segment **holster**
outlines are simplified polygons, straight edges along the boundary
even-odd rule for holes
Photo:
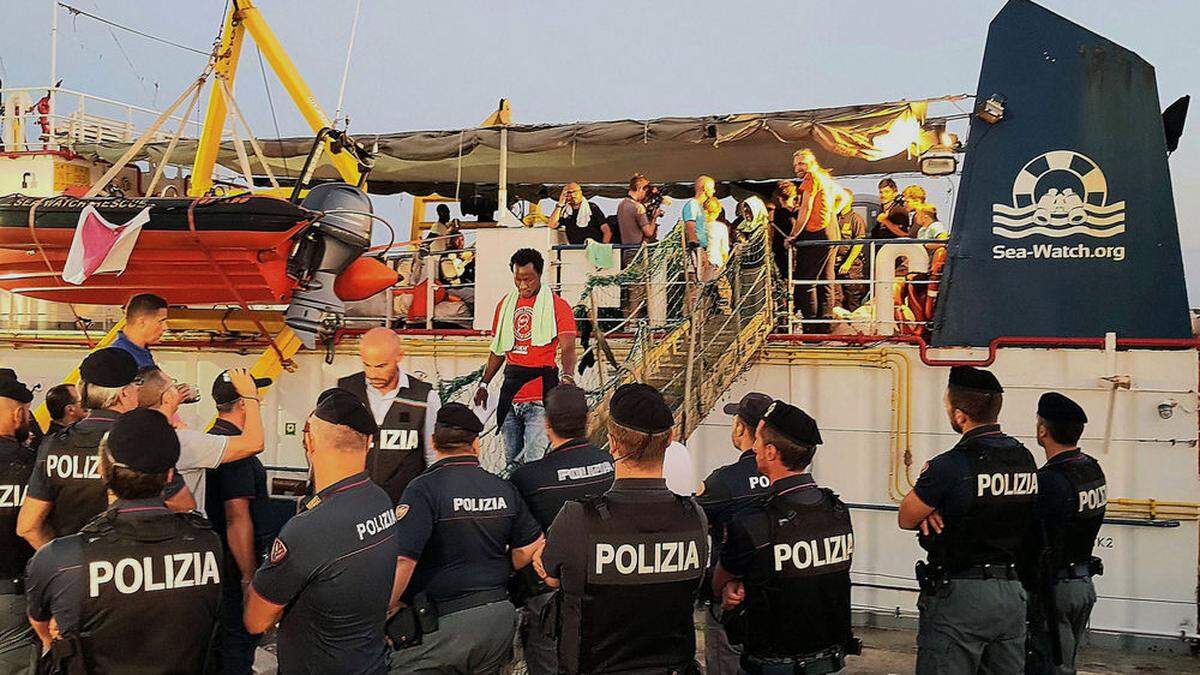
[[[518,607],[524,606],[529,599],[552,591],[553,589],[547,585],[531,564],[516,571],[510,578],[508,586],[510,598],[514,605]]]
[[[1095,556],[1091,556],[1088,562],[1088,573],[1092,576],[1100,576],[1104,574],[1104,569],[1103,560]]]
[[[731,610],[722,612],[720,620],[725,629],[727,640],[731,645],[744,645],[748,636],[748,614],[747,603],[743,601]]]
[[[434,632],[438,629],[438,617],[435,606],[423,592],[415,596],[412,603],[399,610],[387,623],[385,627],[386,634],[391,640],[394,648],[398,650],[422,644],[423,635]]]
[[[944,569],[939,566],[932,565],[924,561],[918,561],[915,566],[915,575],[919,586],[922,591],[931,592],[936,592],[946,586],[949,582],[949,578],[945,573]]]
[[[41,659],[38,666],[39,675],[88,675],[88,671],[84,651],[82,637],[76,633],[67,633],[53,640],[50,649]]]

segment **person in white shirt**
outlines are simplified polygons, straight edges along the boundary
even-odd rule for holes
[[[695,469],[687,447],[678,441],[672,441],[664,451],[663,472],[667,487],[671,492],[683,496],[688,496],[692,494],[697,483]]]
[[[205,514],[206,470],[261,453],[264,448],[264,433],[261,416],[261,400],[257,389],[270,380],[256,380],[243,368],[229,370],[230,381],[245,403],[246,421],[241,436],[218,436],[182,426],[178,421],[178,411],[185,385],[179,385],[157,366],[148,366],[139,370],[140,387],[138,397],[138,407],[154,409],[164,414],[175,427],[180,443],[180,456],[175,468],[195,500],[198,513]]]
[[[366,332],[359,342],[359,355],[363,371],[338,379],[337,387],[351,392],[370,409],[380,430],[373,439],[367,462],[367,470],[374,482],[383,488],[397,504],[406,485],[437,459],[431,441],[437,413],[442,404],[437,391],[431,384],[413,376],[400,367],[403,351],[399,336],[387,328],[377,327]]]

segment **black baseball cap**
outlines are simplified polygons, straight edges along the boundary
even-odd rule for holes
[[[763,417],[764,422],[784,436],[798,444],[808,446],[817,446],[823,442],[816,421],[802,410],[786,402],[777,400],[771,403]]]
[[[108,347],[91,352],[82,362],[79,368],[80,379],[94,385],[111,388],[123,387],[134,382],[138,374],[138,366],[133,356],[123,349]]]
[[[215,404],[220,405],[235,402],[241,398],[230,380],[228,376],[228,369],[217,376],[214,380],[211,391],[212,397]],[[273,381],[271,378],[254,378],[255,386],[260,389],[271,385]]]
[[[609,409],[611,419],[621,426],[647,434],[658,434],[670,430],[674,425],[673,414],[659,390],[642,383],[631,383],[620,386],[610,398]]]
[[[739,416],[752,430],[756,428],[765,414],[773,399],[765,394],[758,392],[751,392],[743,396],[739,402],[726,404],[722,409],[726,414]]]
[[[446,404],[439,409],[436,418],[436,425],[440,426],[457,428],[477,435],[483,431],[484,425],[470,408],[461,403],[452,402]]]
[[[33,398],[32,392],[20,381],[14,378],[0,378],[0,398],[7,398],[22,404],[27,404],[31,402]]]
[[[109,455],[114,463],[137,472],[147,474],[159,474],[175,467],[180,455],[180,443],[176,432],[164,414],[148,408],[138,408],[120,415],[106,436],[105,444]]]
[[[364,435],[373,436],[378,432],[378,427],[370,410],[353,394],[344,389],[332,388],[323,392],[319,395],[316,407],[313,413],[317,418],[329,423],[348,427]]]

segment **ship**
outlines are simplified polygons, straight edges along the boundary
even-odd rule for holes
[[[43,387],[67,378],[82,354],[120,326],[110,306],[137,289],[159,290],[172,301],[172,334],[154,350],[159,364],[181,381],[205,384],[226,367],[253,365],[257,374],[281,378],[263,402],[268,465],[282,520],[307,477],[299,430],[317,393],[358,368],[353,340],[370,326],[392,325],[403,337],[406,370],[436,383],[444,400],[467,400],[489,350],[492,309],[512,284],[507,258],[518,248],[536,248],[548,259],[547,281],[575,306],[593,364],[576,379],[594,398],[592,429],[598,439],[606,416],[605,394],[623,382],[646,381],[665,391],[698,477],[736,459],[722,406],[753,390],[795,403],[818,419],[825,442],[812,465],[817,481],[836,490],[852,511],[855,533],[853,605],[860,625],[912,628],[917,616],[913,562],[924,557],[914,536],[897,528],[897,508],[927,461],[956,442],[941,402],[949,366],[970,365],[992,368],[1006,388],[1001,424],[1033,449],[1035,401],[1046,391],[1062,391],[1081,403],[1092,420],[1081,443],[1109,475],[1108,514],[1094,549],[1105,564],[1089,632],[1094,643],[1188,655],[1200,644],[1197,587],[1200,576],[1200,358],[1186,292],[1167,153],[1182,124],[1164,124],[1153,67],[1134,52],[1028,0],[1009,0],[991,22],[976,94],[816,109],[551,125],[512,125],[504,103],[481,127],[379,134],[369,163],[329,140],[330,119],[313,117],[313,137],[270,139],[252,159],[213,121],[191,141],[62,135],[0,157],[0,179],[31,174],[42,191],[0,199],[0,287],[11,291],[8,328],[0,335],[5,364]],[[562,242],[536,206],[549,190],[573,181],[600,198],[621,196],[629,176],[645,170],[670,194],[685,196],[699,173],[717,175],[720,195],[739,201],[768,194],[775,180],[791,178],[791,153],[808,146],[834,177],[925,173],[958,181],[949,240],[855,240],[873,260],[868,310],[835,320],[797,316],[790,274],[773,266],[769,232],[749,228],[698,306],[685,290],[687,260],[676,231],[664,226],[659,242],[639,248],[629,274],[596,265],[585,249]],[[177,178],[188,199],[130,194],[116,221],[151,203],[162,217],[146,230],[144,255],[123,272],[67,289],[55,281],[75,224],[62,191],[89,187],[125,157],[126,185],[144,185],[131,161],[161,162],[172,150],[175,163],[209,175],[215,166],[252,175],[243,188],[251,194],[286,165],[306,164],[303,192],[361,187],[364,195],[407,193],[415,202],[408,239],[373,251],[361,241],[317,278],[288,268],[301,234],[325,213],[288,188],[232,206],[229,196],[194,208],[212,213],[193,228],[182,214],[211,190],[212,180]],[[424,247],[431,205],[455,202],[474,262],[473,304],[451,317],[434,312],[440,263],[461,251]],[[385,290],[329,300],[330,281],[364,255],[394,271]],[[897,282],[937,289],[933,314],[917,319],[897,312],[905,297]],[[194,230],[232,251],[227,275],[213,274],[190,240]],[[174,235],[186,251],[175,260],[196,270],[162,276],[154,244]],[[650,309],[639,323],[622,319],[621,290],[643,285]],[[286,307],[305,283],[326,302],[297,314]],[[871,223],[882,207],[873,195],[855,195],[853,206]],[[495,470],[504,461],[496,435],[488,434],[482,461]],[[930,246],[944,247],[946,263],[939,280],[930,280]],[[47,301],[37,321],[24,321],[23,296]],[[314,338],[303,346],[288,336],[299,315]],[[427,293],[424,313],[414,320],[403,297]],[[971,102],[966,114],[932,112],[950,100]],[[198,426],[213,413],[208,401],[185,413]],[[77,316],[93,317],[88,335],[76,329]],[[52,301],[81,303],[67,314]],[[34,200],[43,216],[28,226]]]

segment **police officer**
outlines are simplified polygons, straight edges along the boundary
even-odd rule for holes
[[[547,530],[562,507],[567,502],[606,493],[612,486],[614,470],[611,455],[589,443],[586,437],[589,407],[584,391],[575,385],[561,384],[548,392],[544,398],[546,417],[546,432],[552,447],[543,458],[518,467],[510,477],[543,530]],[[554,627],[546,622],[553,593],[530,566],[518,574],[520,592],[526,598],[522,624],[525,660],[531,675],[555,675],[558,671]]]
[[[0,378],[0,672],[21,675],[32,672],[40,651],[35,646],[34,635],[26,618],[23,577],[26,563],[33,554],[33,548],[16,533],[17,516],[35,460],[35,455],[25,442],[30,424],[29,405],[33,397],[28,388],[15,378]]]
[[[703,578],[708,556],[707,519],[691,497],[681,497],[669,492],[662,474],[663,456],[672,438],[673,415],[660,393],[646,384],[625,384],[615,391],[609,403],[608,442],[615,465],[615,483],[609,492],[597,498],[566,503],[551,526],[540,563],[550,585],[561,585],[559,651],[559,670],[564,673],[630,672],[649,673],[695,673],[695,635],[693,612],[695,594]]]
[[[1038,516],[1043,548],[1037,586],[1029,601],[1030,652],[1026,666],[1026,673],[1072,674],[1076,672],[1075,657],[1096,600],[1096,593],[1091,577],[1102,572],[1101,560],[1092,555],[1092,549],[1104,517],[1107,499],[1107,487],[1104,473],[1096,460],[1079,449],[1078,442],[1087,421],[1086,413],[1076,402],[1056,391],[1042,395],[1038,403],[1036,426],[1037,442],[1045,450],[1047,461],[1038,471]]]
[[[399,337],[389,329],[376,327],[362,335],[359,348],[363,371],[338,379],[337,386],[355,395],[372,413],[379,430],[372,438],[372,448],[367,457],[367,468],[372,480],[383,487],[394,503],[398,502],[407,484],[435,460],[430,442],[434,421],[441,403],[439,395],[430,383],[416,378],[399,367],[402,352]]]
[[[100,448],[102,478],[117,500],[76,534],[58,538],[38,551],[29,564],[27,589],[30,620],[62,672],[117,673],[201,673],[206,666],[220,601],[220,541],[204,519],[195,514],[176,514],[168,510],[160,496],[179,454],[179,441],[166,417],[157,412],[138,408],[115,419]],[[51,619],[57,624],[58,637],[51,637]]]
[[[257,456],[248,456],[208,470],[205,501],[209,520],[220,537],[226,553],[223,566],[222,613],[217,652],[219,671],[227,675],[251,674],[258,637],[247,633],[242,618],[244,592],[272,541],[270,505],[266,470]],[[226,370],[215,378],[210,392],[218,414],[207,434],[220,436],[239,436],[249,417],[246,400],[235,386]],[[255,378],[255,387],[269,386],[272,380]]]
[[[715,567],[721,545],[725,540],[726,528],[732,516],[755,497],[768,492],[770,480],[757,469],[754,449],[757,427],[773,399],[757,391],[745,395],[739,402],[727,404],[724,408],[725,413],[732,416],[731,440],[734,447],[740,454],[736,462],[717,468],[700,484],[695,493],[696,501],[704,510],[708,519],[713,550],[710,571]],[[739,667],[739,655],[730,647],[720,616],[720,597],[711,595],[712,586],[710,582],[701,588],[704,599],[706,673],[710,675],[736,674]]]
[[[398,649],[391,654],[391,673],[432,672],[499,673],[510,660],[517,613],[508,598],[507,584],[514,570],[528,566],[543,543],[541,529],[513,485],[479,467],[479,436],[484,426],[470,409],[459,403],[449,403],[439,410],[432,440],[438,459],[407,487],[397,508],[400,553],[393,600],[404,605],[390,623],[389,633]],[[416,636],[396,628],[413,625],[413,616],[420,628]]]
[[[355,396],[337,388],[323,392],[305,425],[304,442],[316,493],[304,503],[304,511],[288,521],[272,544],[266,563],[257,571],[247,594],[244,616],[247,632],[258,635],[279,621],[278,656],[280,673],[318,673],[351,672],[377,675],[386,671],[384,628],[390,591],[394,582],[398,550],[395,533],[395,511],[386,493],[369,479],[365,466],[370,439],[378,430],[369,410]]]
[[[733,640],[742,644],[741,671],[755,675],[815,675],[842,670],[846,653],[859,653],[851,631],[850,571],[854,542],[849,510],[832,491],[817,486],[808,470],[821,438],[816,422],[800,409],[777,400],[769,406],[757,431],[753,453],[758,470],[770,479],[770,492],[732,516],[712,585],[722,595]]]
[[[18,522],[18,532],[37,550],[55,537],[75,533],[108,506],[106,489],[99,471],[97,449],[101,439],[121,414],[137,407],[139,386],[136,380],[138,368],[134,358],[126,351],[110,347],[91,352],[79,366],[81,400],[88,413],[87,417],[59,433],[47,437],[42,444]]]
[[[997,422],[1002,403],[1002,386],[991,372],[958,365],[951,370],[944,403],[952,428],[963,435],[957,445],[927,462],[914,488],[900,504],[899,524],[902,529],[920,530],[919,544],[928,552],[928,562],[917,563],[917,577],[920,584],[917,673],[1021,672],[1024,666],[1026,594],[1019,579],[1017,566],[1026,562],[1030,554],[1038,483],[1036,465],[1030,452],[1020,442],[1002,432]]]

